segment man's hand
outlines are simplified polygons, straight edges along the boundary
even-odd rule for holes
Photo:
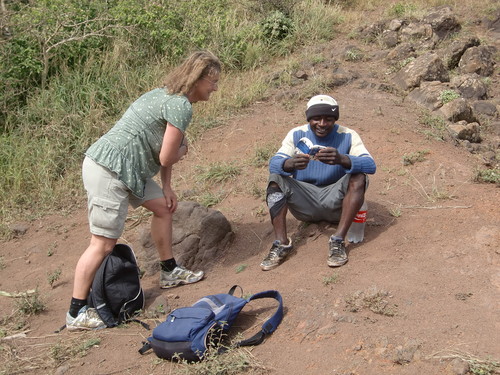
[[[291,172],[294,170],[302,170],[306,168],[310,160],[310,156],[307,154],[297,154],[292,157],[286,160],[283,166],[283,169],[287,172]]]
[[[343,154],[340,154],[336,148],[330,147],[322,149],[315,154],[315,159],[322,162],[326,164],[332,165],[341,164],[344,168],[349,169],[351,168],[351,162],[348,156]]]

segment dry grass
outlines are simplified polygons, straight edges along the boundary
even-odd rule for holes
[[[364,309],[368,309],[374,313],[391,317],[397,315],[397,305],[392,304],[387,300],[392,297],[389,292],[382,290],[374,286],[365,291],[357,291],[345,299],[347,309],[352,312],[359,312]]]

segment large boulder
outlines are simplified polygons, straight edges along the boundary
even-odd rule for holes
[[[470,74],[455,76],[451,81],[451,85],[455,87],[461,94],[464,98],[469,99],[476,99],[474,100],[485,99],[487,96],[487,86],[482,78],[478,74],[474,73]]]
[[[466,50],[472,47],[476,47],[480,45],[480,40],[475,36],[464,40],[458,39],[451,42],[449,46],[444,49],[445,60],[449,69],[453,69],[457,67],[459,63],[462,56]]]
[[[481,45],[476,47],[472,47],[466,50],[463,54],[458,65],[461,73],[465,74],[470,73],[476,73],[481,76],[489,76],[493,74],[495,65],[495,54],[497,53],[497,49],[493,46],[487,46]]]
[[[448,85],[444,83],[437,81],[433,81],[431,82],[422,82],[420,86],[409,93],[407,98],[432,111],[433,111],[441,107],[443,104],[440,98],[442,92],[450,89]]]
[[[419,86],[422,81],[432,81],[449,82],[449,74],[440,57],[436,53],[430,52],[419,57],[410,63],[395,75],[394,79],[395,83],[401,88],[405,90],[409,90]]]
[[[447,6],[442,6],[444,7],[435,8],[424,18],[423,22],[430,24],[435,38],[441,40],[447,37],[451,34],[457,33],[461,28],[460,24],[453,13],[451,8]]]
[[[445,119],[452,122],[466,121],[468,123],[476,122],[477,120],[474,115],[471,107],[466,99],[462,98],[459,98],[445,104],[438,110]]]
[[[480,128],[479,124],[475,122],[473,123],[468,123],[465,121],[460,121],[457,123],[448,125],[448,129],[453,137],[459,140],[466,140],[472,143],[480,143],[481,141]]]
[[[230,223],[220,211],[208,208],[194,202],[179,202],[178,207],[173,217],[173,236],[172,240],[174,256],[178,263],[188,268],[205,270],[211,266],[219,259],[234,236]],[[149,274],[153,274],[159,270],[158,255],[149,229],[143,232],[141,241],[142,247],[138,254],[142,269]]]

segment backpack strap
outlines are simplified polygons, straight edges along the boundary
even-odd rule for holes
[[[248,302],[258,299],[265,298],[273,298],[278,301],[279,305],[275,313],[262,325],[262,329],[256,334],[250,338],[242,341],[236,344],[236,346],[248,346],[257,345],[263,342],[265,336],[270,334],[274,332],[277,328],[281,322],[283,317],[283,303],[282,298],[279,292],[274,290],[269,290],[254,294],[254,295],[248,298]]]

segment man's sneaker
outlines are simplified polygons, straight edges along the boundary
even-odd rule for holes
[[[338,267],[344,265],[348,260],[345,245],[343,241],[334,240],[330,237],[329,244],[329,249],[327,262],[328,266],[333,267]]]
[[[285,258],[289,255],[293,247],[291,238],[288,239],[289,245],[283,245],[279,240],[275,240],[273,243],[269,253],[260,264],[262,270],[266,271],[275,268],[283,262]]]
[[[184,284],[188,284],[197,282],[201,280],[204,276],[204,271],[199,271],[193,272],[181,266],[177,265],[175,269],[169,272],[161,270],[160,275],[160,287],[166,289],[175,287]]]
[[[90,308],[87,306],[83,306],[79,311],[77,317],[73,318],[68,312],[66,316],[66,326],[69,331],[84,330],[94,330],[106,328],[105,323],[101,319],[94,308]]]

